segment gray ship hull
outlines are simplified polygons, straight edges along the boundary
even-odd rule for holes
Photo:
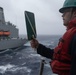
[[[0,40],[0,48],[1,52],[2,50],[14,48],[19,47],[25,44],[27,41],[26,39],[10,39],[6,40],[8,39],[2,39],[4,40]]]
[[[19,30],[15,25],[8,21],[8,22],[5,21],[4,12],[2,11],[4,11],[2,7],[0,7],[0,51],[2,51],[6,49],[16,48],[21,46],[25,44],[27,41],[27,39],[23,39],[19,38]]]

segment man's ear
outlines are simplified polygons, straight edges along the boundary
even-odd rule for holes
[[[73,14],[74,17],[76,17],[76,11],[74,11]]]

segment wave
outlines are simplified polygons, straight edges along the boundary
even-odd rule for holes
[[[7,64],[5,65],[0,66],[0,73],[3,74],[7,72],[11,72],[10,71],[14,73],[15,73],[20,71],[30,73],[31,71],[32,70],[26,67],[20,67],[15,65],[9,64]]]
[[[4,73],[11,68],[15,67],[15,65],[12,65],[8,64],[6,65],[0,66],[0,73],[4,74],[2,73]]]
[[[31,54],[27,57],[33,57],[31,58],[36,57],[42,57],[38,54]]]

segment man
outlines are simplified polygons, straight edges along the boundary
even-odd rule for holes
[[[64,26],[66,27],[66,31],[60,40],[57,47],[53,50],[53,49],[46,48],[46,47],[41,44],[35,39],[31,40],[31,43],[30,41],[32,48],[36,48],[37,49],[37,53],[48,58],[52,59],[52,62],[50,64],[52,68],[53,72],[59,75],[76,75],[76,0],[66,0],[64,3],[63,7],[59,10],[62,14],[63,22]]]

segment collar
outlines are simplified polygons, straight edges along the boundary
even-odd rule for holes
[[[69,23],[67,27],[67,30],[71,29],[72,27],[76,27],[76,18],[74,19],[72,19]]]

